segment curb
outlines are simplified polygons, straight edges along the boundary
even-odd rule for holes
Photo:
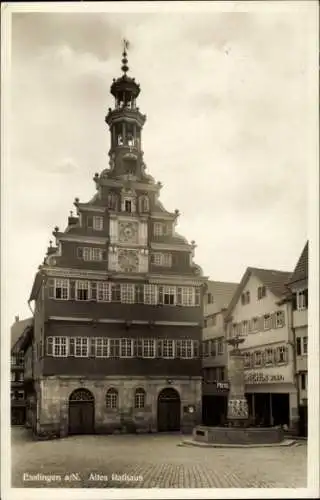
[[[209,448],[261,448],[284,447],[288,447],[296,445],[299,446],[298,442],[294,440],[285,440],[279,443],[263,444],[221,444],[207,443],[184,440],[176,446],[189,446]]]

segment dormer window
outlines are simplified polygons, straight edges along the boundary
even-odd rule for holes
[[[266,287],[264,286],[260,286],[259,288],[258,286],[257,297],[258,295],[258,300],[260,300],[266,296]]]

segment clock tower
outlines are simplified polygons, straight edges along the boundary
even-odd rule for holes
[[[142,148],[142,130],[147,118],[138,107],[140,85],[130,76],[127,55],[128,43],[125,41],[122,57],[121,76],[113,80],[110,91],[113,103],[104,119],[110,132],[109,167],[94,175],[96,194],[87,203],[75,198],[76,216],[71,212],[65,231],[54,228],[55,245],[51,244],[35,279],[30,298],[35,304],[35,374],[36,432],[52,432],[64,435],[81,432],[152,431],[191,430],[201,419],[201,369],[200,348],[203,312],[203,293],[206,280],[200,267],[194,263],[195,242],[189,242],[176,231],[180,211],[167,211],[159,199],[162,186],[147,171]]]

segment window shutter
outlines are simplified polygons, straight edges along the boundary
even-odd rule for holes
[[[77,258],[79,259],[83,259],[83,247],[78,247],[77,250]]]
[[[88,340],[90,341],[89,349],[89,356],[91,357],[95,357],[95,350],[96,342],[96,338],[92,338]]]
[[[297,310],[297,294],[295,293],[294,292],[292,300],[293,310]]]
[[[70,280],[69,294],[69,298],[71,299],[75,299],[75,282],[76,284],[75,280]]]
[[[271,328],[273,329],[277,328],[277,312],[276,312],[271,315]]]
[[[182,305],[182,289],[183,288],[179,287],[177,289],[177,305]]]
[[[47,354],[48,356],[52,356],[53,354],[53,337],[48,337],[47,340]]]
[[[143,355],[142,343],[142,339],[135,339],[134,342],[134,356],[138,357],[142,357]]]
[[[195,290],[195,305],[198,306],[200,305],[200,287],[197,287]]]
[[[48,282],[48,294],[49,298],[55,298],[54,290],[55,288],[55,280],[53,279],[49,279]]]
[[[179,358],[181,357],[181,350],[182,352],[181,346],[181,342],[182,341],[178,340],[176,342],[176,357]]]
[[[304,292],[305,296],[305,307],[308,308],[308,290],[307,288]]]
[[[87,227],[89,228],[93,228],[93,217],[91,216],[87,216]]]
[[[102,260],[105,261],[107,260],[107,252],[108,251],[104,250],[102,252]]]
[[[70,337],[69,340],[69,354],[70,356],[74,356],[75,354],[75,339],[72,337]]]
[[[97,301],[97,283],[95,282],[91,282],[90,284],[89,282],[90,288],[90,296],[91,300]]]
[[[162,356],[162,344],[163,344],[162,340],[158,339],[157,338],[156,349],[156,354],[157,358],[161,358]]]
[[[300,357],[301,353],[301,337],[297,337],[296,341],[296,345],[297,355],[299,355]]]
[[[159,286],[159,303],[162,304],[164,303],[164,297],[163,290],[163,286]]]
[[[199,342],[198,340],[194,340],[193,343],[193,354],[194,358],[199,358]]]

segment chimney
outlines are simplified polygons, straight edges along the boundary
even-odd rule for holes
[[[16,315],[15,318],[15,322],[18,322],[19,320],[19,315]]]

